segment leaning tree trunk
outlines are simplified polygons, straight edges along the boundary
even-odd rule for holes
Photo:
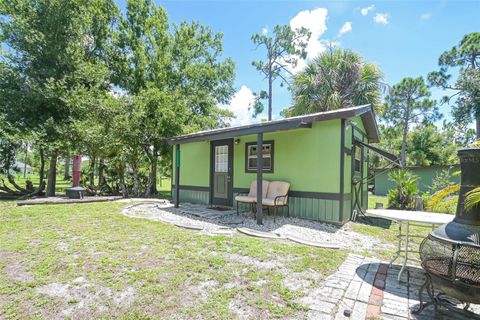
[[[53,197],[55,196],[56,178],[56,167],[57,163],[58,151],[53,151],[51,156],[48,175],[48,180],[46,194],[47,197]]]

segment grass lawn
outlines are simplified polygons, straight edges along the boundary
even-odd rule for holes
[[[383,196],[371,195],[369,193],[368,200],[368,208],[370,209],[374,209],[376,203],[383,203],[383,207],[386,209],[388,206],[388,201],[387,196]]]
[[[335,271],[346,255],[346,251],[320,249],[283,242],[267,241],[244,236],[210,236],[147,220],[128,218],[119,213],[124,203],[97,203],[93,204],[16,207],[13,202],[0,202],[0,318],[57,318],[61,317],[90,318],[212,318],[225,319],[234,317],[242,312],[253,318],[304,318],[306,309],[294,301],[303,294],[301,290],[292,289],[287,284],[297,277],[306,277],[311,288],[315,287],[322,279]]]

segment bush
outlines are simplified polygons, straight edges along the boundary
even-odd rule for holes
[[[409,171],[405,169],[400,170],[392,171],[389,175],[390,180],[394,181],[397,185],[396,189],[389,190],[388,195],[388,199],[389,207],[392,208],[404,210],[415,210],[415,200],[419,193],[416,183],[418,176],[412,175]]]

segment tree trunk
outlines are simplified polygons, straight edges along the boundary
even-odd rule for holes
[[[138,168],[137,168],[136,164],[131,166],[132,170],[133,178],[133,190],[132,190],[134,195],[137,196],[139,195],[139,190],[140,184],[138,172]]]
[[[121,191],[123,197],[126,198],[128,193],[125,185],[124,170],[123,168],[120,168],[119,173],[119,184]]]
[[[65,165],[64,180],[68,180],[70,177],[70,158],[67,156],[65,159]]]
[[[157,166],[158,158],[157,154],[158,152],[156,148],[154,146],[152,154],[153,153],[151,160],[151,168],[149,178],[149,186],[148,195],[155,195],[158,193],[157,186]]]
[[[272,85],[272,76],[270,71],[269,75],[268,84],[269,84],[268,93],[268,121],[271,121],[272,119],[272,90],[273,92]]]
[[[46,194],[47,197],[53,197],[55,196],[56,178],[56,165],[57,163],[58,151],[53,151],[51,156],[48,175],[48,180]]]
[[[479,140],[480,140],[480,115],[476,117],[476,139]]]
[[[89,161],[89,184],[92,186],[96,185],[95,184],[95,178],[94,180],[95,174],[95,165],[96,157],[94,156],[90,156]]]
[[[41,186],[43,184],[45,175],[45,162],[44,149],[42,148],[39,149],[40,161],[39,178],[39,186]]]
[[[100,187],[104,185],[105,185],[104,171],[105,163],[104,165],[104,160],[102,157],[99,161],[98,170],[98,186]]]
[[[407,138],[408,128],[408,124],[404,124],[402,140],[401,157],[401,163],[402,167],[405,167],[406,165],[406,150]]]
[[[24,164],[23,177],[26,178],[27,164],[28,148],[28,141],[25,146],[25,149]]]

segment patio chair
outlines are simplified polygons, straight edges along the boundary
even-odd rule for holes
[[[273,207],[274,213],[274,222],[275,222],[277,207],[287,207],[287,216],[289,216],[288,195],[290,185],[288,182],[278,181],[273,181],[269,183],[267,192],[266,197],[262,199],[262,205],[267,207],[268,211],[270,207]]]
[[[245,203],[250,204],[251,209],[253,212],[254,206],[257,202],[257,182],[255,179],[251,184],[248,195],[245,193],[241,194],[243,193],[238,194],[235,198],[237,215],[239,214],[239,203]],[[269,184],[269,181],[263,180],[262,185],[262,199],[266,197],[267,195],[268,188]]]

